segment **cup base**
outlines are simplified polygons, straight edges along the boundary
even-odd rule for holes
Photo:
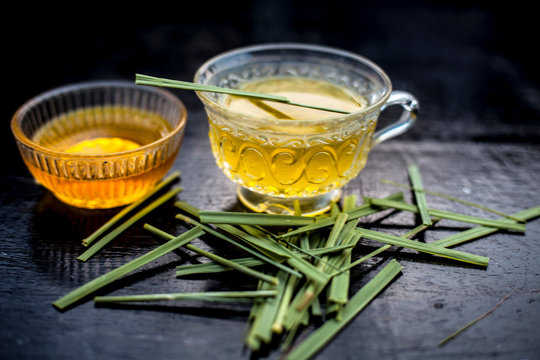
[[[250,209],[256,212],[262,212],[276,214],[295,215],[295,202],[299,205],[302,215],[307,216],[315,216],[323,213],[327,211],[331,208],[332,203],[339,201],[342,193],[340,189],[333,190],[327,193],[313,197],[303,198],[285,198],[272,196],[259,193],[252,191],[239,185],[237,192],[238,197],[243,204]]]

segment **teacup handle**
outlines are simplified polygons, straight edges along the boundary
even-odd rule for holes
[[[379,143],[401,134],[408,130],[414,123],[417,117],[419,105],[417,99],[410,93],[403,91],[392,91],[386,103],[381,107],[381,111],[384,111],[387,107],[395,105],[400,105],[403,109],[398,121],[391,124],[375,132],[372,141],[372,147],[376,146]]]

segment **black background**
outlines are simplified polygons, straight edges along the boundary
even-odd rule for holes
[[[133,359],[137,358],[224,359],[250,358],[242,349],[242,338],[247,311],[242,307],[223,310],[218,306],[175,306],[110,309],[96,308],[89,302],[63,314],[51,308],[50,303],[70,290],[155,246],[155,240],[138,226],[120,238],[92,262],[82,264],[73,259],[83,250],[78,241],[111,216],[116,210],[91,212],[63,206],[47,191],[34,184],[19,155],[8,124],[15,110],[30,98],[52,88],[75,82],[100,79],[134,80],[135,72],[190,81],[199,65],[215,54],[241,46],[274,42],[301,42],[336,47],[360,54],[379,64],[390,75],[395,89],[411,92],[419,99],[421,110],[417,124],[408,132],[374,152],[365,171],[346,190],[360,194],[386,195],[386,189],[376,183],[381,176],[406,181],[403,164],[414,160],[429,170],[424,181],[435,190],[463,196],[462,189],[473,189],[470,199],[513,212],[539,204],[540,76],[536,52],[538,45],[537,15],[528,2],[454,1],[293,1],[277,0],[199,1],[182,2],[71,2],[61,6],[45,2],[36,5],[23,2],[3,6],[2,37],[2,114],[0,184],[0,358],[10,359]],[[408,253],[399,258],[406,265],[405,274],[391,287],[318,357],[337,359],[375,358],[404,359],[482,359],[535,358],[540,352],[538,343],[540,267],[539,228],[536,220],[524,236],[506,233],[464,246],[464,250],[494,257],[487,271],[457,266]],[[209,151],[206,121],[200,101],[189,91],[174,91],[185,103],[189,114],[185,141],[175,168],[182,169],[183,198],[208,209],[238,209],[233,185],[219,174]],[[184,252],[179,259],[167,257],[148,271],[130,277],[104,292],[151,292],[174,289],[185,291],[238,288],[252,285],[248,279],[226,277],[180,282],[166,274],[179,264],[199,260]],[[476,328],[441,350],[436,342],[494,305],[514,286],[518,289],[513,301]],[[185,229],[171,218],[169,206],[147,220],[174,231]],[[357,289],[371,273],[367,267],[357,271],[352,289]],[[403,218],[379,223],[394,232]],[[441,232],[461,230],[448,225]],[[210,242],[204,246],[227,251]],[[446,204],[432,199],[434,207]],[[277,357],[276,351],[264,356]]]
[[[330,1],[240,0],[235,2],[219,1],[192,1],[188,3],[161,2],[143,3],[122,8],[114,3],[83,3],[77,6],[59,7],[50,4],[28,7],[16,4],[14,10],[4,12],[13,22],[3,22],[4,52],[3,80],[4,94],[3,118],[9,119],[18,106],[31,97],[45,90],[68,83],[96,79],[134,79],[135,72],[189,81],[200,64],[213,55],[240,46],[272,42],[305,42],[342,48],[368,57],[380,65],[390,75],[395,88],[413,92],[421,102],[423,123],[405,136],[417,139],[538,142],[537,126],[540,110],[538,103],[540,78],[535,53],[538,32],[533,9],[524,2],[440,1]],[[200,109],[200,105],[191,94],[179,93],[192,111]]]

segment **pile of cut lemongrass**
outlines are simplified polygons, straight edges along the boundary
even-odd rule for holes
[[[350,269],[395,246],[484,268],[488,266],[489,257],[451,249],[455,246],[502,230],[524,232],[526,222],[540,215],[540,206],[509,215],[478,205],[443,195],[447,199],[461,202],[503,216],[500,220],[471,216],[430,208],[425,194],[442,195],[424,189],[418,166],[408,166],[411,185],[392,184],[410,189],[415,204],[406,202],[402,191],[383,198],[364,198],[361,205],[353,195],[346,196],[340,205],[334,203],[330,212],[316,217],[233,212],[205,211],[183,201],[173,203],[178,210],[176,217],[190,228],[182,234],[170,234],[149,224],[144,224],[144,229],[165,241],[162,245],[74,290],[52,304],[57,308],[65,311],[93,295],[95,304],[192,300],[220,302],[251,302],[251,306],[244,343],[254,352],[277,342],[287,359],[307,359],[313,356],[335,336],[402,272],[402,265],[392,258],[357,292],[351,293],[351,285],[355,280]],[[178,278],[195,274],[213,274],[223,272],[238,272],[253,278],[253,290],[188,293],[165,293],[112,296],[94,296],[99,290],[144,265],[181,247],[207,258],[207,262],[177,266],[174,276]],[[85,247],[94,244],[77,259],[86,261],[122,232],[142,219],[150,212],[175,197],[182,189],[175,188],[160,196],[181,174],[174,173],[159,184],[141,200],[125,208],[88,238],[82,240]],[[393,235],[359,226],[360,219],[389,209],[419,214],[420,224],[400,236]],[[434,228],[437,223],[445,219],[475,225],[466,230],[435,241],[423,242],[412,240],[419,232]],[[202,249],[192,244],[192,240],[207,236],[225,242],[244,253],[245,257],[229,259]],[[362,238],[382,243],[379,248],[359,258],[355,258],[354,249],[362,247]],[[307,330],[312,319],[322,320],[322,324],[311,331]],[[298,344],[299,334],[308,331],[308,336]]]

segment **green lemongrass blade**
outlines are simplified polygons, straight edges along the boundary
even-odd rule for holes
[[[461,222],[480,225],[524,232],[525,230],[525,225],[497,220],[486,219],[457,213],[434,209],[427,209],[431,215],[436,217]],[[381,199],[370,198],[368,199],[373,205],[417,213],[419,208],[415,205],[402,202],[398,202]]]
[[[199,212],[200,210],[194,206],[184,201],[177,201],[176,203],[175,201],[175,206],[191,215],[196,217],[199,218]]]
[[[342,268],[336,275],[342,272],[348,271],[354,267],[367,260],[371,258],[376,256],[382,252],[389,249],[394,245],[387,245],[383,246],[360,258],[348,265]],[[428,226],[421,224],[403,235],[401,236],[404,238],[410,238],[427,229],[432,226]],[[431,225],[433,225],[441,219],[434,218]]]
[[[302,226],[316,222],[313,217],[289,215],[258,213],[229,212],[223,211],[200,211],[199,216],[201,223],[214,224],[243,225],[277,226]]]
[[[470,322],[450,335],[439,342],[439,346],[441,346],[445,344],[457,336],[476,323],[486,317],[492,313],[506,301],[512,294],[514,290],[513,289],[491,309],[485,313]]]
[[[191,244],[186,244],[185,247],[190,250],[211,260],[218,263],[231,268],[241,273],[259,280],[268,282],[272,284],[277,284],[277,278],[270,276],[258,271],[252,269],[243,265],[227,259],[220,256],[199,248]],[[171,240],[174,236],[163,231],[150,225],[145,224],[145,229],[161,237],[166,240]]]
[[[281,238],[293,236],[320,229],[332,226],[335,222],[335,218],[316,218],[316,222],[301,227],[283,234],[279,235],[278,238]],[[383,210],[383,209],[374,207],[370,204],[366,203],[350,210],[346,212],[349,220],[353,220],[358,219],[362,217],[374,214]],[[399,192],[391,195],[384,199],[398,201],[403,200],[403,193]]]
[[[325,107],[319,106],[314,105],[302,104],[295,102],[289,101],[284,102],[289,105],[297,106],[314,109],[319,110],[344,114],[349,114],[352,112],[342,110]]]
[[[494,233],[500,230],[499,228],[481,226],[479,227],[475,227],[447,237],[431,242],[432,245],[447,247],[453,246],[478,238]],[[519,222],[524,222],[540,216],[540,205],[511,215],[514,218]],[[502,222],[511,222],[515,221],[507,218],[499,220]]]
[[[363,203],[365,204],[360,205],[353,209],[347,212],[349,215],[349,220],[356,219],[373,214],[380,212],[382,209],[374,207],[368,202]],[[399,202],[404,202],[404,194],[401,192],[397,192],[389,195],[383,199],[388,200]]]
[[[278,291],[272,290],[259,290],[257,291],[239,291],[217,292],[204,292],[182,293],[156,294],[129,295],[113,296],[98,296],[94,298],[94,303],[112,303],[162,301],[194,300],[207,301],[236,301],[248,299],[276,297]]]
[[[448,200],[460,203],[468,206],[477,208],[515,221],[520,222],[517,218],[511,215],[508,215],[499,211],[489,208],[480,204],[475,203],[455,197],[445,194],[438,192],[432,191],[424,188],[423,191],[424,193],[439,197]],[[397,182],[385,179],[381,179],[381,182],[391,185],[400,187],[411,190],[415,189],[411,186]]]
[[[243,229],[250,234],[256,237],[260,240],[264,240],[265,239],[270,242],[275,242],[279,246],[278,240],[273,239],[276,237],[272,234],[269,234],[263,229],[249,225],[241,225],[242,229]],[[284,243],[298,251],[300,253],[318,260],[324,262],[325,260],[316,255],[311,252],[305,251],[301,248],[291,242],[285,242]],[[294,252],[290,254],[291,256],[295,254]]]
[[[400,237],[371,230],[360,228],[356,228],[362,235],[364,237],[389,244],[407,248],[422,252],[423,252],[460,261],[477,265],[487,267],[489,260],[487,257],[475,255],[434,245],[410,240]]]
[[[355,208],[356,208],[357,198],[358,197],[354,194],[352,194],[345,196],[345,198],[343,200],[343,211],[346,212],[350,211]]]
[[[80,255],[77,259],[85,262],[110,242],[146,215],[171,199],[177,195],[183,189],[177,188],[169,191],[155,200],[132,216],[102,238]]]
[[[298,280],[297,278],[289,276],[289,277],[286,283],[281,297],[280,302],[272,327],[273,332],[280,334],[283,332],[284,328],[283,322],[288,308],[295,288]]]
[[[221,224],[216,227],[226,232],[247,243],[266,254],[269,257],[282,260],[290,257],[289,251],[285,248],[276,244],[275,242],[266,241],[262,241],[258,238],[240,229],[228,224]]]
[[[136,74],[135,84],[165,87],[189,90],[202,91],[227,94],[232,95],[248,97],[271,101],[288,102],[287,98],[283,96],[255,92],[245,91],[237,89],[227,88],[201,84],[177,80],[167,79],[140,74]]]
[[[274,297],[266,299],[262,304],[259,304],[256,315],[247,337],[253,337],[257,338],[265,343],[269,343],[272,339],[273,329],[272,327],[274,323],[279,310],[281,297],[282,297],[287,280],[288,273],[280,272],[278,273],[279,279],[279,283],[275,288],[277,295]],[[268,284],[267,288],[271,288]],[[248,340],[247,343],[251,343]]]
[[[410,165],[407,169],[412,186],[419,213],[421,217],[423,225],[432,225],[430,214],[428,210],[426,197],[425,196],[423,183],[421,175],[418,166],[414,165]]]
[[[89,236],[82,240],[82,244],[85,246],[89,245],[99,237],[107,231],[114,226],[125,217],[150,198],[166,187],[170,185],[180,177],[181,171],[175,171],[170,175],[166,178],[161,181],[142,197],[136,201],[125,207],[113,217],[104,224]]]
[[[323,255],[340,252],[344,250],[351,249],[356,245],[353,244],[341,244],[343,245],[338,245],[330,247],[316,248],[308,250],[304,250],[304,252],[308,254],[310,256],[318,256]]]
[[[332,247],[336,245],[343,229],[348,218],[348,214],[346,213],[340,213],[337,217],[331,231],[326,244],[325,247]]]
[[[300,245],[301,248],[307,251],[308,249],[309,251],[311,247],[310,244],[310,239],[308,234],[304,233],[305,234],[301,234],[299,239]]]
[[[332,303],[342,305],[348,301],[350,280],[350,271],[340,271],[337,275],[332,278],[330,284],[327,298],[329,303]],[[344,252],[341,257],[336,257],[336,265],[341,266],[348,266],[351,262],[352,251],[350,250]],[[355,246],[361,236],[358,232],[356,232],[351,234],[351,239],[346,243]],[[340,307],[336,307],[335,310],[339,311]]]
[[[206,232],[221,239],[226,241],[250,254],[259,259],[280,269],[285,271],[294,276],[301,278],[302,274],[265,255],[262,253],[244,245],[217,231],[212,228],[205,225],[201,224],[195,220],[182,214],[177,214],[175,217],[185,222],[194,226],[199,226]],[[192,210],[197,208],[191,207]],[[283,261],[284,257],[280,260]]]
[[[234,270],[234,269],[228,266],[219,263],[211,262],[206,263],[187,265],[181,265],[176,268],[176,276],[179,277],[189,275],[204,274],[226,272]],[[252,257],[247,257],[243,258],[229,259],[232,261],[246,267],[253,267],[260,266],[266,264],[266,262],[262,260]]]
[[[350,279],[350,271],[342,271],[337,275],[333,277],[330,283],[329,291],[328,296],[328,301],[332,303],[345,304],[348,300],[348,295]],[[350,258],[348,262],[347,259],[344,264],[345,266],[350,264]]]
[[[135,83],[141,85],[147,85],[173,88],[208,92],[221,93],[252,98],[283,103],[290,105],[344,114],[348,114],[351,112],[313,105],[296,103],[283,96],[241,90],[207,85],[175,80],[154,77],[140,74],[136,74],[136,79]]]
[[[74,290],[63,297],[52,303],[55,307],[62,310],[89,295],[127,274],[172,251],[188,243],[198,237],[203,235],[204,231],[199,227],[195,227],[180,235],[151,251],[97,278]]]
[[[402,267],[396,260],[392,260],[370,281],[355,294],[341,310],[341,320],[331,319],[327,320],[323,325],[316,330],[306,339],[288,353],[285,358],[297,360],[310,359],[319,351],[368,305],[376,296],[390,284],[401,271]]]
[[[192,275],[227,272],[233,270],[233,268],[214,262],[207,262],[207,263],[187,265],[181,265],[176,268],[176,276],[179,277]],[[326,248],[312,249],[307,251],[310,256],[318,256],[341,251],[355,247],[351,244],[350,244],[348,245],[341,245],[330,248]],[[253,257],[247,257],[243,258],[229,259],[246,267],[255,267],[267,264],[269,262]],[[298,273],[298,277],[302,277],[302,275]],[[291,272],[287,271],[285,272],[289,273]]]

